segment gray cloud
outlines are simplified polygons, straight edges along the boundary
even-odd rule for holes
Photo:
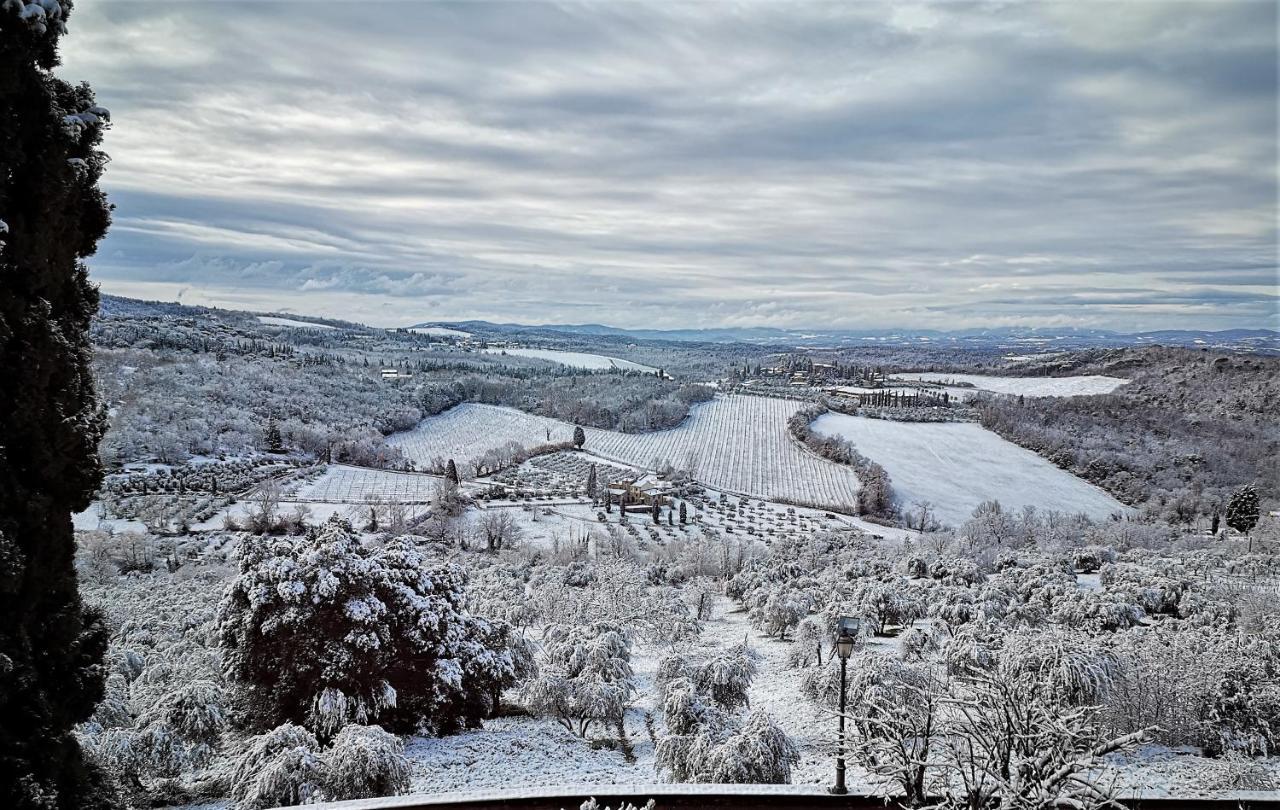
[[[65,46],[63,74],[91,82],[115,119],[106,187],[118,206],[115,226],[91,265],[106,291],[232,306],[308,311],[393,325],[424,319],[591,320],[626,326],[749,325],[876,327],[1065,324],[1122,328],[1276,326],[1276,8],[1273,3],[802,4],[285,3],[117,2],[78,5]]]

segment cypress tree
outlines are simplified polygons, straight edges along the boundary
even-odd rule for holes
[[[58,61],[57,46],[72,3],[0,3],[0,617],[0,806],[8,808],[87,808],[111,806],[112,798],[102,774],[88,764],[70,730],[88,718],[103,692],[103,659],[108,635],[99,613],[82,605],[77,588],[71,513],[86,509],[103,475],[96,449],[105,428],[105,414],[94,392],[88,329],[99,300],[82,260],[94,252],[110,221],[110,208],[97,184],[107,157],[97,150],[108,118],[87,85],[74,86],[52,75]]]
[[[453,459],[449,459],[447,465],[446,478],[455,485],[460,485],[460,477],[455,463]]]
[[[598,485],[597,468],[595,464],[592,464],[589,469],[586,484],[586,494],[591,498],[593,503],[595,502]]]

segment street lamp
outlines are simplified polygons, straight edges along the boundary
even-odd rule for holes
[[[841,674],[840,681],[838,754],[836,768],[836,782],[829,792],[838,795],[847,795],[845,775],[845,717],[846,707],[847,661],[853,651],[860,628],[861,621],[858,617],[841,616],[837,623],[834,645],[840,660]]]

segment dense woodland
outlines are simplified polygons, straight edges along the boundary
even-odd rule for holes
[[[1188,524],[1199,518],[1221,517],[1231,490],[1247,484],[1256,484],[1264,501],[1274,504],[1280,492],[1280,358],[1235,355],[1231,356],[1196,350],[1155,348],[1085,352],[1038,364],[1057,373],[1107,374],[1131,380],[1112,394],[1063,398],[988,397],[979,406],[981,423],[1010,440],[1044,455],[1056,464],[1108,490],[1121,501],[1138,507],[1150,518]]]
[[[385,445],[384,437],[465,401],[504,405],[582,425],[633,432],[669,428],[684,419],[691,405],[711,398],[711,388],[638,372],[589,373],[544,361],[432,345],[425,336],[369,329],[315,330],[270,327],[244,315],[181,307],[177,315],[162,315],[173,307],[159,304],[152,314],[138,317],[139,305],[123,306],[115,299],[94,324],[95,370],[104,400],[110,404],[111,429],[100,451],[109,464],[152,459],[167,463],[181,462],[192,456],[268,451],[267,425],[277,425],[285,449],[324,459],[381,467],[396,462],[396,452]],[[381,368],[397,368],[413,376],[400,380],[382,380]]]

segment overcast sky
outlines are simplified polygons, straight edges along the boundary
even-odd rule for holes
[[[992,4],[597,3],[153,2],[78,0],[63,47],[65,78],[89,81],[113,116],[106,187],[117,208],[114,226],[90,266],[105,291],[148,298],[343,317],[379,325],[473,318],[537,323],[598,322],[627,327],[776,326],[865,328],[1074,325],[1121,329],[1277,327],[1277,19],[1273,2]]]

